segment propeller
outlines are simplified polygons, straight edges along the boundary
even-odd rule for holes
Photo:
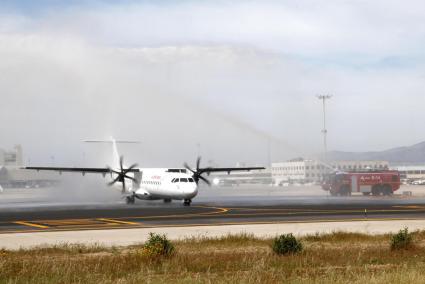
[[[202,175],[205,171],[206,173],[205,169],[201,169],[200,167],[200,163],[201,157],[198,157],[196,163],[196,168],[195,172],[187,163],[184,163],[184,167],[188,170],[194,174],[192,176],[196,183],[197,185],[200,179],[201,180],[205,182],[206,184],[210,186],[211,185],[210,181],[203,177]]]
[[[110,167],[108,167],[108,168],[112,174],[113,173],[117,174],[117,177],[112,181],[107,184],[110,186],[111,186],[118,182],[121,182],[122,184],[122,193],[125,193],[125,188],[126,190],[125,184],[125,180],[126,178],[131,180],[135,182],[137,182],[138,181],[134,178],[126,174],[129,172],[134,168],[138,166],[139,165],[135,164],[132,165],[128,168],[124,168],[123,165],[123,156],[120,156],[119,162],[120,166],[120,167],[119,171],[115,170]]]

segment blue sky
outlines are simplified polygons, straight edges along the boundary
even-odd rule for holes
[[[35,29],[42,24],[42,31],[74,34],[98,44],[127,47],[138,46],[184,45],[186,44],[251,46],[268,51],[281,53],[310,64],[344,65],[348,68],[404,68],[414,66],[424,58],[424,31],[416,28],[423,24],[422,14],[425,10],[424,5],[419,1],[408,1],[402,4],[397,1],[297,1],[297,5],[290,1],[140,1],[63,1],[3,1],[1,9],[5,15],[27,17],[29,22],[22,29]],[[71,21],[73,16],[78,16],[80,23]]]

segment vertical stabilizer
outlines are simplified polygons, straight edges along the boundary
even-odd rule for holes
[[[112,145],[112,164],[111,166],[116,169],[119,169],[120,167],[120,157],[117,146],[118,143],[125,143],[127,144],[140,143],[139,141],[121,140],[116,140],[112,137],[110,137],[110,140],[86,140],[83,142],[92,143],[111,143]]]
[[[119,162],[120,158],[117,146],[116,140],[112,137],[111,138],[113,154],[112,161],[113,163],[113,167],[118,168],[120,168],[120,166]]]

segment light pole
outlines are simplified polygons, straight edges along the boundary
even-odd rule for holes
[[[323,106],[323,129],[322,131],[324,139],[324,160],[326,163],[327,159],[327,138],[326,119],[326,110],[325,105],[326,100],[331,98],[333,96],[329,95],[318,95],[317,98],[321,100],[322,100]]]

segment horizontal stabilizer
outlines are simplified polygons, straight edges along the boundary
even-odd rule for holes
[[[91,143],[119,143],[136,144],[141,143],[140,141],[124,140],[114,140],[116,141],[108,140],[85,140],[82,142]]]

